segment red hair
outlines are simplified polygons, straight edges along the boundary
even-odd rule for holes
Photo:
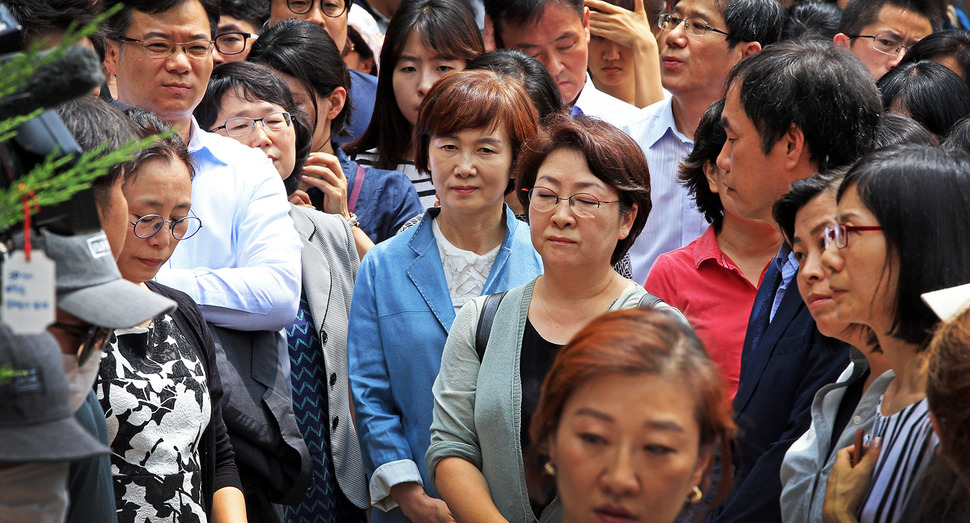
[[[546,452],[549,439],[557,430],[564,406],[574,392],[585,383],[593,379],[616,374],[627,375],[655,375],[673,379],[682,385],[682,392],[694,396],[696,408],[694,414],[700,428],[700,448],[720,446],[722,463],[731,463],[730,447],[736,431],[729,404],[724,401],[725,385],[715,364],[711,361],[696,334],[670,313],[651,309],[635,308],[607,313],[593,320],[574,337],[558,354],[543,384],[538,408],[532,418],[530,429],[532,440],[540,452]],[[717,506],[731,488],[730,474],[722,474],[717,499],[709,506]],[[710,464],[705,477],[710,473]]]

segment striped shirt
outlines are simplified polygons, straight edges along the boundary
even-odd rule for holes
[[[426,209],[434,206],[437,199],[436,193],[430,173],[422,173],[417,170],[413,161],[405,161],[400,162],[393,169],[404,173],[413,184],[418,194],[422,208]],[[368,167],[373,167],[377,160],[377,153],[373,150],[356,155],[356,160],[359,164]]]
[[[882,438],[882,447],[872,478],[870,489],[862,503],[859,516],[860,523],[884,522],[889,523],[901,522],[907,506],[916,492],[916,488],[932,460],[939,442],[931,427],[927,400],[923,399],[890,416],[882,416],[881,411],[881,398],[876,414],[872,435]]]

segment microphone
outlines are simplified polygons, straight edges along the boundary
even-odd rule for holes
[[[37,70],[23,89],[0,100],[0,120],[28,114],[37,109],[47,109],[86,95],[91,95],[93,90],[104,81],[100,61],[96,53],[89,48],[78,46],[70,46],[62,58]]]

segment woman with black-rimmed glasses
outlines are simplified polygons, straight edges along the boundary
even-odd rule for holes
[[[119,522],[167,520],[229,522],[246,520],[245,504],[220,405],[222,394],[211,337],[197,305],[182,292],[151,281],[181,241],[188,240],[203,227],[200,219],[191,214],[191,179],[194,171],[186,147],[176,134],[142,150],[125,176],[124,194],[128,204],[130,228],[116,264],[125,279],[174,300],[179,308],[132,328],[116,330],[102,357],[95,389],[107,420],[116,511]],[[139,108],[127,111],[142,137],[164,132],[168,128],[152,114]]]
[[[459,311],[443,351],[440,373],[433,387],[435,401],[430,446],[426,457],[431,478],[458,521],[506,520],[517,523],[544,520],[558,508],[551,504],[550,478],[527,478],[525,471],[543,463],[529,448],[529,421],[537,406],[541,385],[559,349],[590,320],[604,312],[643,305],[674,309],[649,296],[641,286],[614,271],[611,265],[622,257],[642,229],[651,206],[648,168],[642,150],[626,133],[598,119],[552,115],[536,137],[523,146],[516,171],[517,192],[528,213],[532,242],[542,259],[544,273],[531,282],[506,293],[490,318],[483,313],[485,298],[475,299]],[[479,325],[490,325],[490,335],[477,340]]]

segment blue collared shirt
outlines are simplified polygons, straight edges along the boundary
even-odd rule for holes
[[[234,140],[201,130],[193,116],[188,147],[196,172],[192,185],[192,214],[202,219],[202,229],[194,236],[180,243],[156,277],[157,281],[185,292],[199,304],[206,320],[217,325],[242,330],[279,330],[289,325],[296,316],[301,291],[301,261],[302,243],[288,214],[290,207],[281,178],[270,160],[258,149],[250,148]]]
[[[704,233],[709,224],[697,207],[689,193],[678,181],[679,163],[693,148],[694,142],[677,130],[672,111],[672,96],[642,109],[639,121],[623,127],[625,131],[639,143],[646,157],[650,173],[652,208],[644,228],[630,250],[634,280],[639,283],[644,282],[654,262],[659,255],[687,245]]]
[[[798,271],[799,264],[795,258],[794,254],[787,244],[783,244],[778,254],[772,261],[778,268],[781,274],[781,279],[773,300],[769,316],[769,322],[773,319],[789,287]]]

